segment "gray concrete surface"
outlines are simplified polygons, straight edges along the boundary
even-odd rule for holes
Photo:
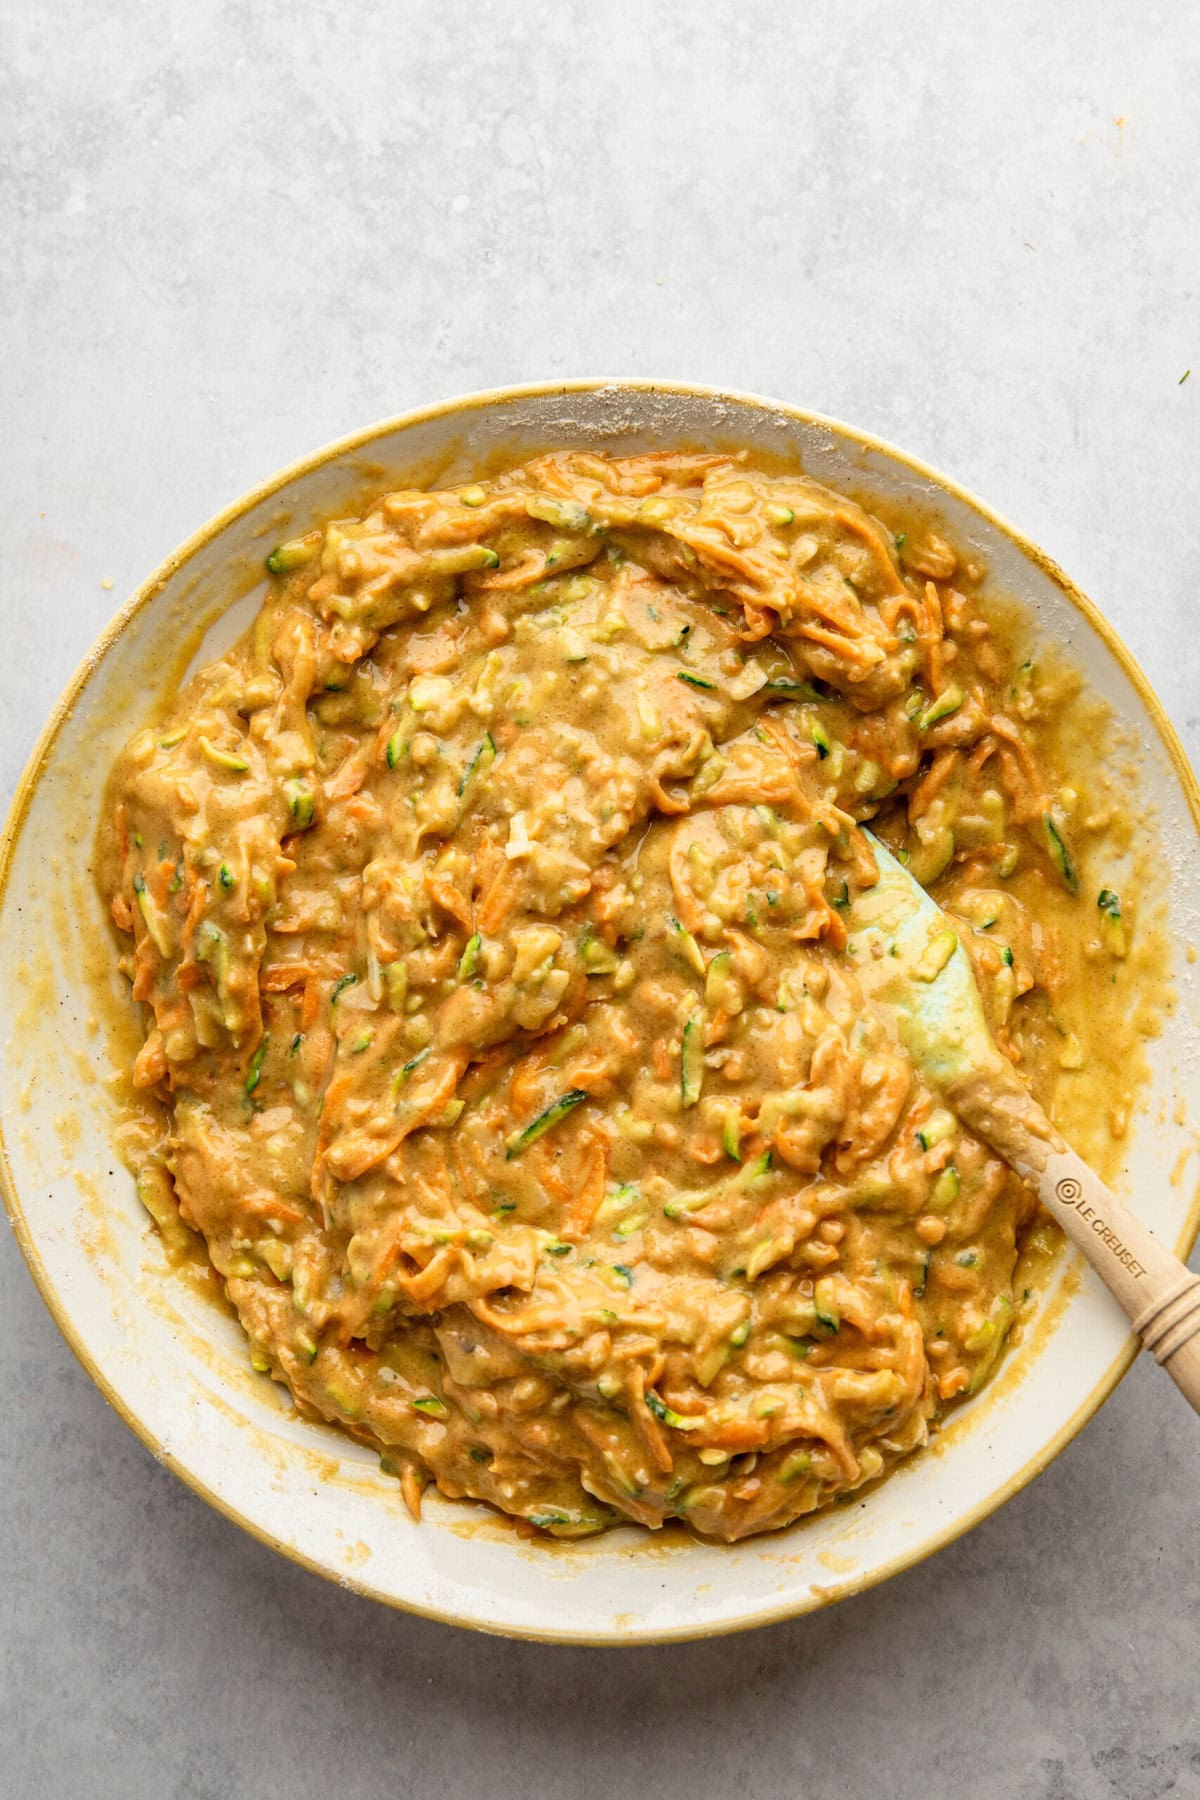
[[[440,0],[440,4],[10,0],[0,19],[0,299],[4,553],[0,568],[0,783],[6,795],[60,686],[120,598],[194,525],[265,473],[338,433],[419,402],[510,379],[598,372],[674,375],[767,391],[873,428],[956,474],[1029,530],[1094,594],[1144,662],[1194,753],[1200,748],[1200,298],[1200,17],[1195,8],[1033,0],[976,5],[674,0]],[[134,1441],[72,1362],[5,1233],[0,1258],[0,1794],[194,1800],[288,1796],[739,1796],[746,1800],[856,1800],[860,1796],[1058,1800],[1199,1795],[1200,1426],[1152,1367],[1139,1367],[1080,1440],[1007,1510],[927,1565],[835,1611],[732,1641],[620,1653],[504,1645],[384,1612],[287,1565],[208,1511]]]

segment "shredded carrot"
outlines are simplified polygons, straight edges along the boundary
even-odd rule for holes
[[[974,774],[979,772],[995,752],[996,746],[994,739],[989,734],[981,738],[971,751],[968,760],[968,767]]]
[[[387,758],[387,747],[395,731],[395,717],[386,712],[376,734],[371,753],[372,761],[379,767],[385,766]]]
[[[848,589],[832,590],[802,578],[799,587],[800,598],[809,613],[824,625],[838,634],[836,642],[843,643],[856,654],[861,653],[864,647],[860,642],[870,636],[870,623],[860,610],[861,603]]]
[[[145,1041],[134,1062],[132,1079],[134,1087],[143,1090],[155,1085],[166,1077],[168,1068],[161,1032],[156,1030]]]
[[[579,1242],[587,1235],[605,1192],[609,1158],[608,1139],[599,1131],[588,1134],[590,1141],[585,1146],[586,1158],[584,1179],[579,1183],[563,1224],[560,1234],[569,1241]]]
[[[437,1310],[437,1306],[432,1303],[443,1287],[457,1263],[461,1261],[461,1252],[454,1246],[447,1246],[438,1251],[424,1269],[413,1275],[397,1271],[395,1284],[400,1287],[410,1302],[421,1305],[427,1310]]]
[[[844,948],[848,934],[846,923],[842,914],[825,900],[822,895],[822,904],[824,908],[823,926],[821,934],[836,951]]]
[[[175,874],[176,865],[174,859],[167,859],[159,862],[153,872],[150,883],[152,896],[160,907],[167,905],[169,885]]]
[[[320,1014],[322,998],[322,984],[315,972],[307,976],[301,1007],[300,1024],[303,1031],[309,1030]]]
[[[650,787],[650,796],[657,811],[668,816],[685,814],[690,810],[691,800],[686,790],[682,790],[679,795],[672,795],[663,785],[661,779],[656,778]]]
[[[345,760],[329,784],[327,789],[328,797],[331,801],[347,799],[360,790],[366,778],[368,766],[368,760],[365,752],[356,752]]]
[[[453,1177],[462,1195],[477,1205],[481,1205],[486,1209],[489,1204],[485,1189],[482,1194],[479,1184],[465,1154],[463,1140],[456,1134],[451,1134],[448,1147],[448,1151]],[[477,1160],[480,1154],[474,1146]]]
[[[483,933],[494,935],[512,908],[518,880],[514,864],[503,862],[497,871],[477,908],[476,923]]]
[[[777,768],[768,773],[764,771],[756,777],[739,773],[723,774],[704,795],[704,804],[714,806],[735,804],[754,805],[787,805],[799,799],[795,778],[790,768]]]
[[[927,614],[920,601],[905,588],[885,599],[880,606],[881,617],[893,633],[901,616],[907,614],[912,620],[919,635],[924,628]]]
[[[425,1483],[412,1463],[405,1463],[400,1478],[401,1494],[414,1520],[419,1523],[421,1518],[422,1499]]]
[[[190,957],[196,929],[203,915],[207,901],[208,893],[207,883],[191,873],[188,908],[180,933],[180,946],[185,956]]]
[[[468,1303],[472,1314],[508,1337],[526,1337],[538,1332],[559,1330],[570,1320],[563,1307],[551,1305],[525,1308],[519,1313],[502,1313],[480,1297],[474,1297]]]
[[[541,1184],[563,1205],[567,1204],[570,1192],[568,1185],[558,1168],[554,1149],[548,1143],[543,1142],[535,1148],[539,1153],[539,1176]]]
[[[736,635],[745,642],[758,642],[769,635],[777,622],[775,616],[766,607],[758,607],[747,601],[742,601],[742,608],[745,625]]]
[[[815,1174],[820,1167],[821,1153],[819,1149],[815,1149],[811,1138],[802,1127],[792,1127],[785,1120],[777,1126],[772,1139],[773,1147],[788,1165],[802,1173]]]
[[[308,981],[315,973],[310,965],[303,963],[287,963],[268,966],[262,969],[259,976],[259,986],[263,993],[280,993]]]
[[[470,902],[447,878],[426,873],[425,886],[432,899],[448,913],[470,933],[472,923]]]
[[[657,1421],[650,1411],[645,1399],[645,1372],[634,1363],[628,1370],[627,1384],[632,1422],[655,1466],[666,1474],[673,1466],[672,1455]]]
[[[447,1055],[442,1072],[429,1089],[422,1093],[420,1104],[404,1117],[394,1136],[388,1155],[406,1137],[444,1110],[454,1093],[467,1061],[467,1052],[459,1051]]]
[[[1031,805],[1035,813],[1046,810],[1045,786],[1032,751],[1016,727],[1002,715],[993,715],[990,723],[992,732],[1009,746],[1021,770],[1029,790]]]
[[[706,1134],[696,1134],[686,1144],[686,1153],[690,1158],[704,1165],[712,1165],[720,1161],[725,1153],[721,1144],[716,1138]]]
[[[598,1058],[589,1064],[571,1066],[569,1079],[572,1087],[580,1088],[592,1095],[602,1096],[611,1091],[614,1079],[613,1069],[606,1059]]]
[[[148,1000],[153,990],[154,979],[158,966],[158,956],[152,941],[147,933],[138,941],[134,955],[135,965],[135,978],[131,989],[132,997],[138,1001]]]
[[[925,581],[925,628],[923,645],[930,681],[935,693],[941,693],[944,680],[944,657],[943,644],[944,622],[937,587],[932,581]]]
[[[875,553],[877,569],[889,583],[889,593],[901,593],[905,591],[895,568],[885,536],[874,520],[866,513],[856,509],[836,509],[833,514],[834,521],[844,529],[861,538]]]
[[[710,528],[679,526],[670,521],[664,527],[668,533],[687,545],[701,562],[709,564],[721,575],[733,574],[741,576],[754,591],[762,587],[763,570],[753,559],[737,550]]]
[[[814,625],[810,622],[798,619],[785,626],[784,635],[791,637],[802,637],[832,649],[843,663],[852,665],[856,668],[864,668],[874,661],[880,660],[880,653],[873,655],[871,645],[854,642],[849,636]]]
[[[514,1110],[520,1116],[532,1111],[537,1103],[537,1082],[552,1053],[553,1045],[550,1041],[543,1041],[525,1055],[515,1066],[510,1081],[509,1091]]]
[[[755,1420],[742,1417],[725,1421],[715,1428],[706,1431],[704,1441],[714,1447],[740,1452],[760,1448],[769,1438],[769,1426],[766,1420]]]
[[[474,591],[491,593],[516,591],[529,586],[541,578],[546,571],[546,558],[540,550],[526,555],[516,564],[487,575],[470,574],[464,578],[463,587]]]
[[[816,745],[800,743],[780,719],[770,712],[762,714],[760,728],[788,761],[798,776],[802,770],[810,767],[817,757]],[[798,778],[793,784],[792,801],[802,817],[811,812],[811,807],[805,799]]]
[[[295,1224],[304,1224],[306,1215],[302,1211],[289,1205],[277,1196],[266,1192],[245,1194],[242,1202],[251,1210],[267,1218],[274,1218],[284,1223]]]
[[[392,1265],[400,1249],[403,1238],[408,1227],[407,1217],[402,1213],[397,1215],[382,1234],[382,1241],[372,1271],[372,1281],[376,1287],[380,1286],[387,1280]]]
[[[928,772],[911,795],[908,806],[909,818],[914,820],[924,815],[949,780],[962,753],[956,749],[943,749],[937,753]]]
[[[704,1042],[706,1048],[721,1043],[728,1032],[731,1022],[731,1014],[723,1007],[718,1007],[707,1024],[704,1034]]]

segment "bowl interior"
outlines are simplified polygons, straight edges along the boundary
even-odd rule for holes
[[[337,1432],[298,1420],[281,1390],[252,1372],[234,1322],[172,1274],[113,1146],[112,1035],[95,1000],[96,982],[126,1006],[101,906],[91,881],[92,841],[106,770],[118,748],[191,663],[232,639],[255,604],[264,553],[279,536],[360,503],[391,483],[462,478],[550,446],[585,445],[622,451],[680,445],[741,446],[793,463],[829,484],[936,512],[952,537],[987,560],[993,586],[1025,603],[1045,637],[1062,645],[1142,747],[1140,809],[1153,814],[1172,868],[1167,904],[1180,1004],[1151,1048],[1152,1088],[1128,1137],[1121,1187],[1150,1226],[1173,1246],[1189,1244],[1195,1228],[1192,1181],[1179,1176],[1194,1135],[1176,1121],[1200,1101],[1200,1061],[1188,1021],[1196,1016],[1196,977],[1182,947],[1199,938],[1200,855],[1193,780],[1152,696],[1125,653],[1045,561],[967,497],[911,462],[832,423],[744,397],[636,383],[595,383],[478,397],[384,426],[292,470],[201,532],[139,595],[89,660],[35,754],[10,820],[0,919],[0,1039],[5,1045],[0,1118],[15,1227],[43,1293],[76,1351],[125,1418],[192,1486],[263,1539],[335,1579],[393,1603],[474,1627],[563,1640],[624,1642],[711,1634],[806,1610],[870,1584],[950,1540],[1018,1489],[1076,1430],[1128,1362],[1132,1343],[1120,1312],[1072,1253],[1056,1268],[1038,1326],[1010,1356],[1001,1377],[942,1434],[937,1452],[919,1455],[873,1492],[783,1533],[729,1548],[623,1530],[575,1546],[531,1546],[484,1509],[428,1498],[425,1524],[416,1527],[371,1453]]]

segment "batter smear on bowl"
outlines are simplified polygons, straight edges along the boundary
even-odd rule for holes
[[[250,632],[187,686],[167,723],[137,733],[114,772],[103,833],[107,888],[146,1033],[133,1080],[163,1101],[167,1128],[138,1178],[149,1209],[200,1231],[261,1367],[311,1410],[379,1448],[415,1512],[428,1479],[564,1537],[676,1517],[721,1540],[779,1527],[880,1476],[993,1369],[1014,1319],[1013,1267],[1032,1203],[1019,1182],[929,1092],[843,952],[848,901],[877,877],[864,820],[933,888],[971,953],[995,1037],[1046,1102],[1060,1073],[1099,1055],[1104,1009],[1069,1007],[1126,957],[1129,912],[1113,888],[1082,887],[1081,842],[1104,837],[1056,765],[1056,721],[1070,683],[1027,662],[978,599],[981,573],[921,526],[894,534],[848,497],[728,455],[543,456],[492,481],[441,492],[401,491],[272,552],[270,591]]]

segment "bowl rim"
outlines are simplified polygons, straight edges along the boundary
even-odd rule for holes
[[[652,377],[596,376],[511,384],[465,393],[376,421],[329,443],[277,471],[216,513],[164,558],[125,602],[86,653],[50,713],[22,770],[0,832],[0,903],[5,897],[20,834],[60,733],[96,669],[135,619],[197,553],[245,514],[304,475],[397,431],[490,406],[613,390],[728,403],[738,409],[768,412],[806,427],[828,430],[844,442],[895,462],[971,509],[1008,540],[1053,583],[1107,648],[1144,705],[1185,797],[1200,837],[1200,784],[1165,708],[1137,660],[1096,605],[1039,546],[965,486],[885,439],[825,414],[737,388]],[[1141,1345],[1133,1331],[1089,1393],[1053,1437],[995,1489],[922,1542],[817,1594],[795,1596],[729,1623],[663,1631],[571,1633],[494,1624],[459,1612],[398,1597],[359,1577],[352,1580],[261,1526],[197,1477],[126,1404],[89,1351],[45,1269],[18,1194],[0,1116],[0,1192],[19,1248],[43,1301],[72,1353],[118,1416],[159,1461],[209,1506],[261,1543],[316,1575],[401,1612],[493,1635],[564,1645],[624,1646],[689,1641],[734,1634],[797,1617],[866,1591],[946,1548],[1007,1503],[1059,1455],[1110,1395],[1131,1365]],[[1198,1185],[1174,1249],[1185,1260],[1200,1233],[1200,1192]]]

